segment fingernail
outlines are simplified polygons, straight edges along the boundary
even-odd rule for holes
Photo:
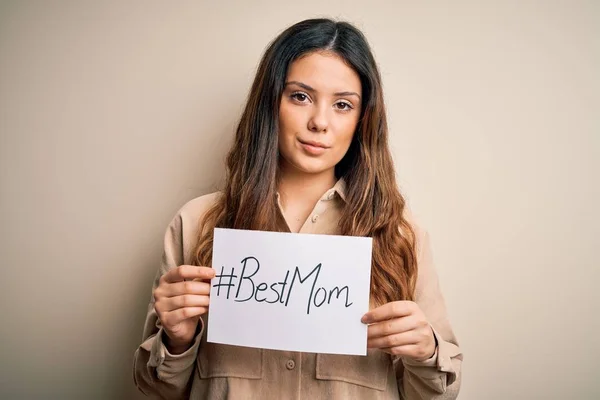
[[[368,314],[366,314],[362,317],[361,322],[366,324],[367,323],[370,321],[370,315]]]

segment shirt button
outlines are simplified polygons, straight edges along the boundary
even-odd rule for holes
[[[314,214],[316,215],[313,215],[311,219],[312,223],[316,223],[318,218],[318,214]]]
[[[293,370],[295,367],[295,361],[290,359],[286,363],[286,368],[289,370]]]

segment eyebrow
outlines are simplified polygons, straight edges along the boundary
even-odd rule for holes
[[[289,85],[294,84],[310,92],[316,92],[316,90],[310,86],[298,81],[289,81],[285,84],[286,88]],[[344,91],[342,92],[338,92],[334,93],[334,96],[349,96],[353,95],[357,97],[361,101],[361,97],[358,93],[350,91]]]

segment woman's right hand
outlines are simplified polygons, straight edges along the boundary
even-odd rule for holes
[[[160,278],[159,283],[153,292],[155,302],[154,308],[166,335],[165,344],[171,353],[178,354],[188,349],[193,341],[200,316],[207,312],[209,303],[210,281],[215,275],[215,271],[209,267],[182,265],[170,270]]]

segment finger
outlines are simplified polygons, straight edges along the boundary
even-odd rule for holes
[[[206,296],[210,294],[210,290],[211,288],[210,283],[205,282],[189,281],[179,282],[165,285],[165,286],[162,292],[163,297],[172,297],[184,295],[188,294],[193,295],[202,295]]]
[[[160,278],[167,283],[174,283],[183,281],[187,280],[200,279],[211,279],[215,276],[215,270],[209,267],[199,266],[186,265],[182,265],[168,271],[168,272]]]
[[[422,352],[419,345],[413,344],[404,345],[388,348],[379,349],[391,355],[407,357],[414,359],[418,359],[423,358],[423,356],[419,356]]]
[[[419,325],[417,319],[412,316],[396,318],[381,322],[372,324],[368,326],[368,338],[371,339],[387,336],[404,332],[416,329]]]
[[[395,302],[391,302],[371,310],[365,314],[361,320],[364,323],[373,323],[391,319],[410,315],[416,311],[417,307],[415,303],[411,301],[397,301]]]
[[[407,345],[412,344],[417,344],[419,341],[419,335],[414,331],[409,331],[401,333],[372,339],[368,339],[367,344],[367,348],[377,348],[381,349]]]
[[[163,314],[163,317],[161,321],[164,326],[173,326],[187,319],[195,317],[203,314],[207,312],[207,307],[185,307]]]
[[[182,308],[189,307],[207,307],[209,304],[209,296],[193,295],[180,295],[182,296],[171,297],[162,299],[156,306],[160,312],[168,312]]]

